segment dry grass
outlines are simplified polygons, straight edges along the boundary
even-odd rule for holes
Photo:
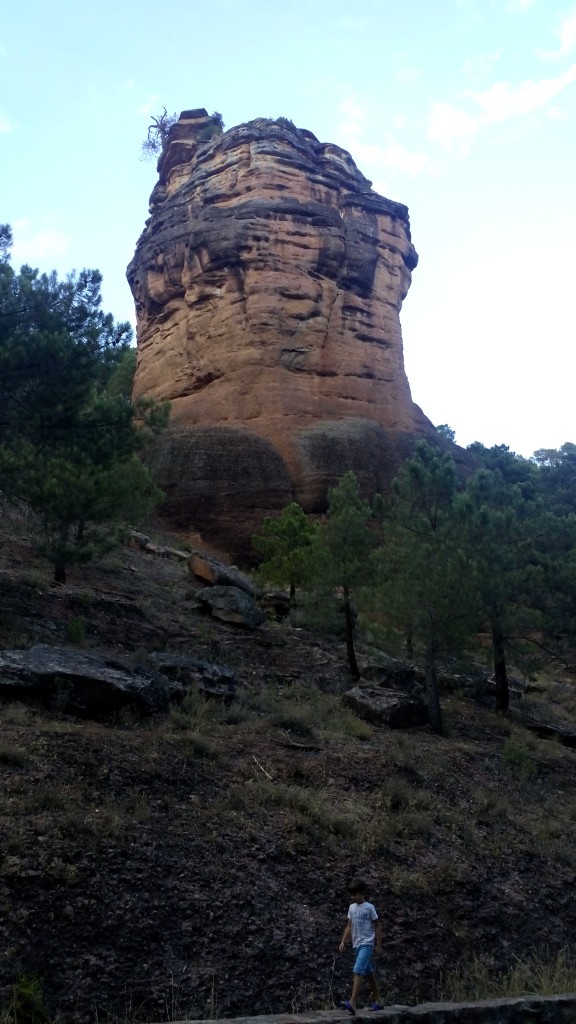
[[[576,992],[576,957],[572,950],[564,948],[556,952],[539,955],[535,952],[526,959],[515,958],[507,971],[496,971],[492,958],[478,955],[463,963],[446,975],[441,997],[453,1001],[460,1001],[518,997],[529,994],[542,996]]]

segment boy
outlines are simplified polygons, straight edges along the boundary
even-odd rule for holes
[[[358,879],[351,883],[349,890],[352,900],[348,912],[348,920],[339,947],[340,952],[343,953],[350,938],[357,955],[353,971],[354,976],[351,996],[349,1000],[344,1000],[342,1004],[350,1014],[355,1015],[358,998],[365,978],[368,983],[374,1001],[369,1009],[376,1011],[383,1009],[378,985],[373,970],[373,954],[381,955],[381,926],[374,905],[366,900],[366,884]]]

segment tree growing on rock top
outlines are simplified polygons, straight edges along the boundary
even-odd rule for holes
[[[160,155],[165,147],[171,127],[177,122],[178,116],[176,112],[169,114],[164,106],[161,113],[156,116],[150,114],[151,120],[147,130],[147,135],[141,146],[141,159],[148,160]]]

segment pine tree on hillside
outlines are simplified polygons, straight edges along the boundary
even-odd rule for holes
[[[413,455],[405,464],[394,482],[394,495],[388,506],[384,522],[384,546],[377,557],[378,575],[377,589],[383,614],[424,650],[426,691],[430,722],[433,729],[441,735],[443,724],[437,678],[437,660],[441,651],[458,651],[468,642],[476,623],[476,584],[473,566],[462,543],[455,506],[457,491],[456,467],[452,458],[425,442],[418,442]]]
[[[373,570],[372,559],[376,538],[371,526],[374,516],[370,504],[360,496],[356,475],[349,470],[342,478],[338,485],[329,492],[327,516],[318,537],[318,576],[328,585],[341,591],[345,628],[347,656],[350,673],[355,680],[360,676],[355,649],[355,618],[352,601],[354,591],[369,584]]]
[[[254,548],[264,559],[258,567],[258,574],[261,579],[281,586],[289,585],[290,601],[294,601],[297,588],[309,582],[313,573],[313,553],[319,527],[308,518],[302,507],[293,501],[278,517],[266,517],[262,524],[261,531],[253,537]]]
[[[25,265],[17,274],[9,264],[9,252],[0,262],[0,489],[7,498],[25,503],[36,516],[43,534],[42,549],[53,562],[56,582],[64,582],[68,562],[86,557],[108,540],[113,525],[143,515],[160,497],[147,470],[137,458],[138,450],[167,423],[168,409],[148,401],[132,403],[126,393],[128,384],[114,388],[121,368],[129,359],[130,327],[117,323],[101,310],[100,272],[87,270],[60,280],[55,273],[45,275]],[[10,233],[5,227],[0,234],[9,249]]]

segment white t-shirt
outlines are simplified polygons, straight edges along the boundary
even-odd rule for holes
[[[375,941],[375,929],[374,922],[378,919],[378,915],[373,904],[365,901],[361,904],[353,903],[349,906],[348,918],[351,922],[352,934],[352,944],[353,948],[358,948],[365,945],[373,945]]]

